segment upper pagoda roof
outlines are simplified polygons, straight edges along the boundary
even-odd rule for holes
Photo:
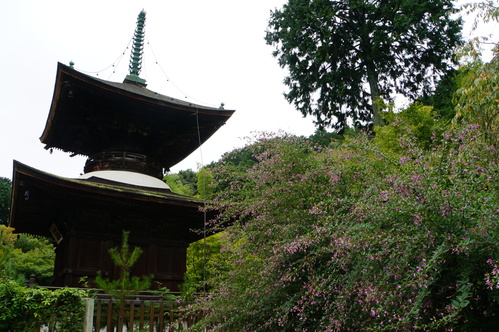
[[[181,161],[208,139],[230,118],[234,111],[198,105],[157,93],[132,82],[119,83],[107,81],[86,75],[58,62],[57,74],[51,107],[44,131],[40,139],[49,148],[57,148],[70,153],[89,156],[106,151],[125,151],[143,154],[159,163],[167,169]]]

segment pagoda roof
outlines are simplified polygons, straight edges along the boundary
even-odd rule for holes
[[[176,194],[166,190],[151,190],[151,188],[132,186],[115,182],[102,182],[97,179],[75,179],[58,176],[33,168],[14,160],[13,173],[13,186],[11,209],[10,226],[15,228],[17,233],[27,233],[45,236],[50,236],[49,227],[55,221],[57,213],[66,206],[70,208],[72,202],[81,209],[85,206],[103,205],[105,211],[122,210],[124,206],[141,211],[155,211],[162,215],[162,219],[166,222],[177,224],[176,228],[183,228],[185,232],[190,229],[203,227],[204,219],[200,209],[204,204],[203,200],[192,197]],[[199,239],[199,235],[191,234],[192,241]],[[180,214],[183,218],[177,218]]]
[[[218,130],[235,111],[203,106],[159,94],[133,82],[118,83],[107,81],[86,75],[58,62],[57,74],[51,107],[44,131],[40,139],[48,148],[56,148],[74,154],[89,156],[106,151],[125,151],[143,154],[159,163],[167,169],[181,161],[195,150]]]

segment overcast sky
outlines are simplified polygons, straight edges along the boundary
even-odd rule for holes
[[[137,16],[143,8],[147,13],[143,71],[140,76],[146,79],[150,90],[203,105],[218,107],[223,101],[226,109],[235,109],[236,113],[202,148],[202,155],[198,150],[171,170],[176,171],[189,168],[196,169],[197,164],[218,160],[223,153],[243,145],[252,132],[281,130],[300,135],[310,135],[315,131],[311,118],[305,118],[284,100],[282,93],[287,89],[282,83],[285,73],[271,55],[273,48],[265,44],[264,37],[271,9],[282,7],[286,0],[260,0],[246,1],[224,0],[143,1],[91,0],[81,1],[55,0],[41,1],[37,0],[21,1],[7,0],[0,4],[2,15],[0,26],[3,46],[0,56],[3,72],[0,84],[0,177],[12,178],[12,163],[14,159],[33,167],[64,177],[77,177],[82,173],[85,159],[54,150],[53,155],[45,150],[39,139],[44,129],[52,98],[56,73],[57,61],[66,64],[74,60],[76,70],[107,80],[121,82],[127,73],[129,58],[129,46],[135,29]]]

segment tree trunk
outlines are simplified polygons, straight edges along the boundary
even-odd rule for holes
[[[381,114],[382,108],[382,101],[379,90],[378,85],[378,79],[377,74],[374,68],[374,64],[367,64],[367,74],[368,82],[370,87],[371,99],[373,114],[373,122],[374,126],[384,126],[384,121]]]

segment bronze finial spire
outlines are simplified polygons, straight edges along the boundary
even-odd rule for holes
[[[145,19],[146,13],[143,9],[139,14],[137,20],[137,26],[134,34],[133,45],[130,61],[129,68],[129,75],[126,76],[124,82],[130,83],[134,83],[139,85],[146,86],[146,80],[139,77],[142,65],[142,59],[144,40],[144,33]]]

